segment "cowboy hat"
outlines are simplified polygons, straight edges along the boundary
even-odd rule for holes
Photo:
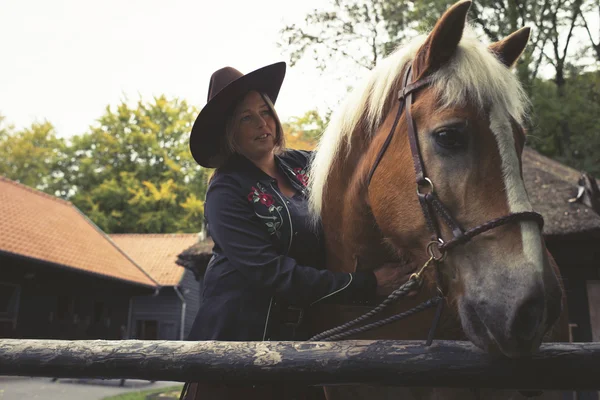
[[[227,115],[231,112],[233,106],[250,91],[254,90],[267,95],[274,104],[277,97],[285,75],[286,67],[286,62],[279,62],[260,68],[245,75],[231,67],[225,67],[214,72],[210,80],[207,103],[197,117],[192,128],[189,145],[192,155],[199,165],[210,168],[218,167],[223,161],[222,147]]]

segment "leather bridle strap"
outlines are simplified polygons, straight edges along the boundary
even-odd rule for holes
[[[398,95],[399,104],[394,122],[390,131],[376,158],[376,159],[369,173],[366,181],[367,187],[369,186],[375,171],[383,157],[390,144],[405,106],[405,102],[408,95],[417,90],[431,83],[430,77],[421,80],[407,85],[406,77],[402,89],[399,90]],[[410,66],[407,71],[407,73],[410,69]]]
[[[514,222],[519,222],[525,220],[533,221],[537,223],[541,231],[544,225],[544,219],[539,213],[531,211],[525,211],[523,212],[512,213],[489,221],[467,231],[460,237],[456,237],[440,245],[438,249],[442,252],[445,252],[457,246],[458,245],[466,243],[474,237],[482,233],[503,225]]]
[[[424,164],[422,159],[414,121],[411,111],[413,96],[412,91],[407,93],[405,106],[407,126],[409,143],[413,159],[413,163],[417,187],[417,196],[423,212],[428,228],[432,235],[431,240],[435,240],[441,236],[440,230],[436,220],[433,215],[432,205],[427,200],[425,196],[421,191],[424,186],[429,185],[431,194],[433,191],[433,185],[431,181],[426,178]],[[405,71],[404,84],[407,85],[412,81],[412,67],[410,64]],[[446,221],[451,221],[453,227],[457,234],[462,233],[462,229],[455,223],[449,213],[447,213],[449,217]],[[423,79],[428,85],[432,82],[429,80]]]

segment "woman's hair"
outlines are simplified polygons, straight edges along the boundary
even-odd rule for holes
[[[226,119],[225,128],[224,143],[222,143],[222,147],[224,155],[223,160],[227,160],[232,155],[239,152],[239,150],[235,141],[235,134],[239,127],[239,122],[235,117],[239,109],[243,96],[234,106],[228,114]],[[285,147],[285,140],[281,123],[273,104],[268,95],[264,93],[260,93],[261,96],[270,110],[276,123],[275,146],[274,150],[276,154],[280,154]]]

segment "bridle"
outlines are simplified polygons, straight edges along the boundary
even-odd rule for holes
[[[510,223],[529,220],[537,222],[541,230],[544,223],[543,217],[539,213],[531,211],[512,213],[488,221],[473,228],[466,230],[462,228],[445,205],[440,200],[434,190],[434,185],[431,179],[427,177],[426,171],[420,151],[416,127],[411,112],[413,96],[418,90],[431,84],[433,80],[431,75],[416,81],[412,83],[412,65],[409,64],[404,75],[403,86],[398,93],[399,104],[394,122],[387,136],[367,177],[366,184],[367,190],[375,172],[391,142],[401,116],[405,110],[408,132],[408,136],[416,178],[416,192],[431,238],[426,247],[426,251],[429,258],[417,273],[412,274],[409,281],[393,292],[390,296],[374,309],[358,318],[340,326],[314,336],[309,340],[335,340],[378,327],[407,317],[430,307],[437,306],[435,316],[425,345],[430,345],[441,315],[446,294],[442,289],[440,268],[449,251],[458,245],[466,243],[478,235],[500,226]],[[376,322],[357,328],[349,329],[379,313],[390,304],[412,291],[421,287],[423,279],[423,272],[432,264],[436,266],[435,271],[438,295],[416,307],[410,310]],[[435,216],[446,224],[452,233],[453,237],[447,241],[443,240],[438,222]]]
[[[479,234],[508,223],[526,220],[534,220],[542,228],[544,223],[543,216],[536,212],[529,211],[513,213],[491,220],[471,229],[465,231],[439,199],[434,190],[434,183],[426,176],[424,164],[421,156],[417,133],[411,111],[414,93],[420,89],[431,84],[433,78],[429,76],[409,84],[412,78],[412,65],[406,69],[403,88],[398,93],[399,106],[394,123],[371,169],[367,179],[367,187],[369,186],[376,169],[388,148],[403,111],[405,111],[408,131],[408,136],[416,178],[417,194],[428,228],[432,235],[429,249],[435,246],[439,254],[438,258],[457,245],[466,243]],[[439,227],[436,220],[433,216],[435,214],[452,230],[453,238],[446,242],[442,239]]]

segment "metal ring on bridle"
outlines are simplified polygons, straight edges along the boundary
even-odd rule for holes
[[[429,178],[425,177],[423,178],[424,182],[427,182],[430,188],[429,192],[430,194],[434,192],[434,187],[433,183]],[[417,184],[417,188],[416,190],[418,195],[423,195],[423,193],[421,193],[421,188],[424,187],[423,182]]]
[[[430,241],[427,245],[426,249],[429,256],[434,260],[438,262],[442,262],[446,259],[447,253],[441,249],[443,242],[434,241]],[[435,253],[434,252],[433,248],[434,244],[437,248],[437,254]]]

